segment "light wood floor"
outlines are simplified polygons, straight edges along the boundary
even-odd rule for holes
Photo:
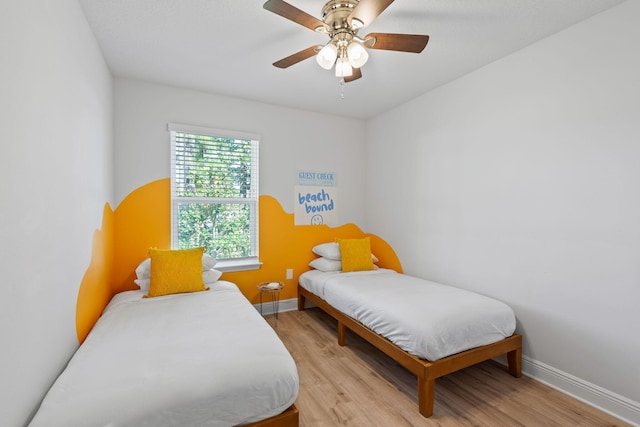
[[[337,344],[336,321],[315,307],[302,312],[294,311],[280,313],[277,332],[296,361],[300,378],[300,390],[296,405],[300,412],[300,427],[345,426],[382,426],[387,427],[416,426],[623,426],[627,424],[563,394],[525,376],[519,379],[511,377],[500,364],[492,361],[483,363],[436,380],[436,398],[433,417],[425,418],[418,413],[417,400],[416,377],[353,333],[347,334],[347,346],[341,347]],[[272,316],[267,321],[274,324]]]

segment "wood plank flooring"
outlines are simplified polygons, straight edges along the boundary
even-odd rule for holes
[[[626,426],[627,424],[525,376],[519,379],[511,377],[500,364],[493,361],[483,363],[436,380],[436,398],[433,417],[425,418],[418,413],[417,400],[416,377],[353,333],[347,333],[347,345],[341,348],[337,343],[336,321],[317,308],[280,313],[277,332],[297,363],[300,379],[300,390],[296,405],[300,412],[300,427],[347,426],[380,427],[419,426]],[[273,325],[273,318],[267,320]]]

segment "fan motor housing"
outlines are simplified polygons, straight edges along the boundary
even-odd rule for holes
[[[331,35],[333,35],[341,30],[346,30],[353,31],[347,19],[360,0],[331,0],[325,4],[322,10],[322,21],[329,26]]]

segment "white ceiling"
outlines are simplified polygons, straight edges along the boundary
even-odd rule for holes
[[[422,54],[371,50],[369,61],[362,69],[363,78],[345,85],[342,100],[340,82],[331,71],[322,70],[312,57],[285,70],[274,67],[272,63],[302,49],[327,42],[329,38],[261,8],[264,0],[79,0],[114,76],[132,78],[307,110],[365,118],[372,117],[615,5],[625,0],[396,0],[368,27],[360,31],[360,35],[376,32],[427,34],[431,39]],[[289,0],[290,4],[318,18],[325,0]]]

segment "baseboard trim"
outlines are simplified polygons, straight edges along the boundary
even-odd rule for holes
[[[522,373],[563,393],[571,396],[587,404],[635,426],[640,426],[640,403],[634,401],[618,394],[531,358],[523,355],[522,360]]]

